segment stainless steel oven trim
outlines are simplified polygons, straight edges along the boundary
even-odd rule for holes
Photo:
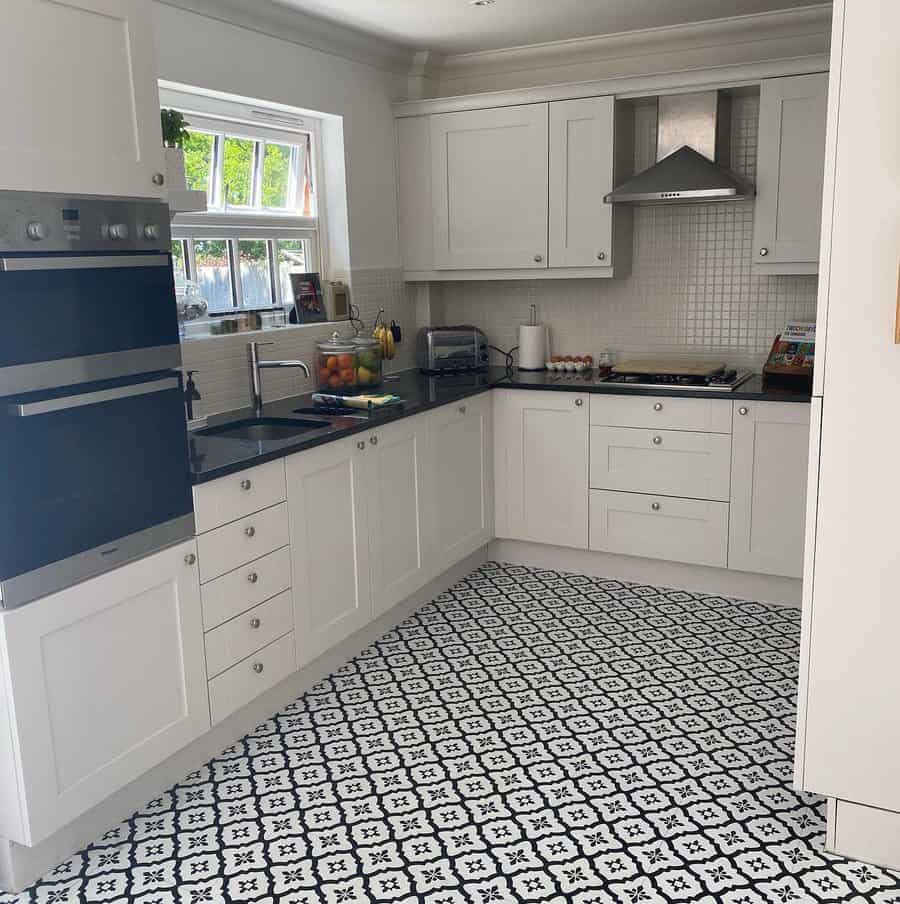
[[[168,254],[163,251],[145,255],[121,255],[83,256],[65,255],[22,258],[0,258],[0,270],[8,272],[58,270],[97,269],[164,267],[170,266]]]
[[[154,526],[112,542],[0,582],[0,609],[13,609],[111,570],[122,565],[193,537],[195,533],[194,515],[191,513]]]
[[[7,396],[21,393],[133,375],[180,368],[182,362],[180,345],[175,343],[170,345],[131,349],[95,355],[0,367],[0,396]]]
[[[179,388],[178,378],[171,377],[146,382],[90,392],[82,393],[35,402],[9,404],[6,409],[11,416],[26,417],[68,410],[75,408],[149,394]]]

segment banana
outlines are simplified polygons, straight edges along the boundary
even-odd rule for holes
[[[395,356],[396,351],[395,344],[395,340],[392,331],[386,328],[387,350],[387,356],[388,360],[392,360]]]

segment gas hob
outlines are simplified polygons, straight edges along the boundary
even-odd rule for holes
[[[643,389],[687,389],[717,393],[727,393],[733,391],[752,376],[751,371],[740,371],[723,367],[707,373],[639,372],[620,372],[616,370],[600,380],[604,383],[640,390]]]

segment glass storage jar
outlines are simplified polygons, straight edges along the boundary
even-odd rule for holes
[[[357,384],[361,391],[365,391],[371,388],[380,386],[382,381],[382,364],[383,360],[381,345],[378,339],[373,337],[357,336],[353,341],[356,353],[356,362]]]
[[[338,332],[334,332],[331,337],[317,342],[316,375],[318,389],[324,392],[354,392],[357,388],[357,357],[355,341],[341,336]]]

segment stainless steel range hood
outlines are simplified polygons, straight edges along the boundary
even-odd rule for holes
[[[740,200],[754,196],[753,186],[729,169],[731,136],[730,131],[730,98],[722,92],[712,91],[659,97],[658,106],[657,163],[618,186],[603,199],[607,203],[627,203],[636,204]]]

